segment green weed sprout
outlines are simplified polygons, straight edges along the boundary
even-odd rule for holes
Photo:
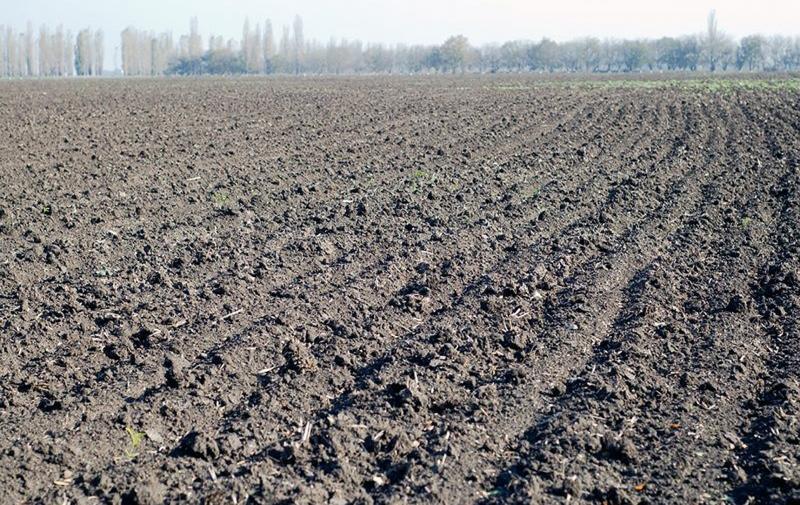
[[[228,195],[222,192],[215,192],[212,196],[213,199],[215,203],[219,205],[223,205],[227,202],[229,198]]]
[[[128,448],[126,448],[126,456],[130,459],[134,459],[138,454],[137,450],[143,441],[145,436],[145,432],[139,432],[132,428],[133,427],[127,426],[126,431],[130,440],[130,444]]]

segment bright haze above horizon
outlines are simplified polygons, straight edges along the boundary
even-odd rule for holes
[[[436,44],[455,34],[463,34],[475,45],[521,39],[536,40],[546,37],[562,41],[588,36],[603,38],[653,38],[701,33],[705,30],[706,17],[712,9],[716,10],[720,30],[736,38],[751,34],[779,35],[800,35],[800,0],[715,0],[664,0],[657,2],[637,0],[559,0],[555,1],[495,0],[300,0],[289,1],[247,0],[32,0],[24,1],[0,0],[8,4],[0,12],[0,23],[22,30],[30,20],[35,28],[42,24],[54,27],[60,24],[74,32],[88,26],[105,31],[107,68],[118,67],[115,54],[120,42],[119,34],[126,26],[178,35],[189,32],[189,17],[197,15],[201,34],[206,42],[211,34],[240,40],[245,17],[249,19],[252,26],[269,18],[278,31],[282,25],[290,25],[295,15],[303,17],[306,38],[324,41],[345,38],[377,43]]]

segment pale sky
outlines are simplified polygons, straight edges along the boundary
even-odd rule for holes
[[[522,0],[298,0],[291,1],[255,0],[0,0],[0,24],[11,25],[21,31],[29,20],[37,27],[43,23],[53,27],[60,23],[74,32],[88,25],[106,31],[106,67],[115,67],[115,48],[119,46],[119,33],[129,25],[158,32],[171,31],[176,37],[188,31],[189,18],[196,14],[204,40],[212,33],[240,40],[244,18],[249,17],[252,26],[270,17],[278,35],[282,24],[290,24],[295,14],[303,16],[306,37],[326,41],[332,37],[384,43],[439,43],[452,34],[465,34],[473,44],[521,39],[537,40],[545,36],[560,41],[586,36],[622,38],[653,38],[668,35],[680,35],[704,31],[707,13],[716,8],[720,30],[737,37],[753,33],[800,35],[800,0],[664,0],[660,1],[634,0],[589,1],[585,0],[526,1]]]

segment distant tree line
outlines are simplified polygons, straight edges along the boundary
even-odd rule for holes
[[[128,29],[123,33],[123,55],[126,32],[132,31],[142,37],[141,53],[159,54],[161,64],[137,68],[125,75],[200,74],[356,74],[361,73],[390,74],[481,72],[585,72],[728,71],[787,71],[800,69],[800,37],[750,35],[738,41],[718,30],[716,13],[712,11],[708,16],[706,32],[702,34],[654,39],[617,40],[588,37],[560,43],[546,38],[536,41],[519,40],[475,47],[462,35],[450,37],[441,45],[400,45],[366,44],[356,40],[332,39],[325,43],[304,38],[302,17],[297,16],[291,26],[283,26],[277,38],[270,20],[253,25],[245,19],[240,42],[211,35],[205,48],[198,45],[197,20],[193,18],[190,34],[181,37],[177,45],[160,43],[172,38],[166,34],[156,35]],[[133,61],[142,58],[131,53]]]
[[[189,33],[176,38],[170,33],[159,34],[130,27],[121,32],[121,72],[128,76],[227,74],[373,74],[537,72],[583,72],[734,71],[800,71],[800,37],[750,35],[738,41],[718,30],[716,14],[712,11],[708,17],[706,31],[702,34],[654,39],[619,40],[588,37],[561,43],[545,38],[538,41],[520,40],[474,47],[463,35],[452,36],[440,45],[399,45],[365,44],[358,40],[332,39],[325,43],[305,37],[302,18],[298,16],[276,34],[270,20],[253,24],[245,20],[240,41],[213,35],[204,40],[200,33],[197,18],[190,19]],[[61,27],[51,30],[44,25],[36,33],[30,23],[22,33],[0,25],[0,77],[98,75],[103,73],[104,51],[102,30],[83,29],[75,36]]]
[[[104,50],[104,38],[102,30],[83,29],[76,35],[60,26],[53,30],[43,25],[36,32],[30,22],[23,32],[17,32],[11,27],[0,25],[0,77],[65,76],[84,75],[89,76],[103,74]]]

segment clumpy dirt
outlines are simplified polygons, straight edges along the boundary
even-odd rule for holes
[[[800,93],[786,89],[728,89],[723,93],[669,86],[589,86],[515,78],[419,78],[172,80],[0,82],[0,503],[560,503],[800,503],[800,200]]]

